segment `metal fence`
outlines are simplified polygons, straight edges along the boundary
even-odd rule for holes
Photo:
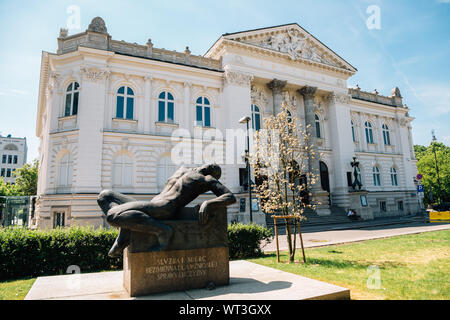
[[[31,215],[33,214],[32,205],[33,201],[32,197],[26,196],[18,196],[14,197],[0,197],[0,224],[5,227],[11,226],[15,226],[28,227],[28,223]]]

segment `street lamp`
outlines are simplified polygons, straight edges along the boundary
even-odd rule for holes
[[[253,221],[252,206],[252,193],[251,188],[252,190],[251,181],[250,167],[249,156],[249,147],[250,149],[249,140],[249,122],[251,118],[247,116],[242,118],[239,121],[239,123],[244,124],[246,124],[247,133],[247,141],[246,158],[246,162],[247,178],[249,194],[249,205],[250,219],[250,223],[254,222]]]
[[[436,169],[439,194],[439,203],[442,207],[442,200],[441,185],[439,175],[439,171],[437,159],[437,156],[435,148],[435,144],[437,140],[435,134],[434,130],[432,130],[432,143],[435,160],[435,165]]]

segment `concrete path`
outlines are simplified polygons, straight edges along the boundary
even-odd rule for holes
[[[226,286],[219,286],[213,290],[201,289],[194,289],[190,290],[157,294],[136,298],[144,300],[236,300],[240,301],[249,300],[325,300],[350,299],[350,290],[345,288],[275,269],[263,266],[246,261],[230,261],[230,284]],[[41,300],[45,299],[58,300],[118,300],[131,299],[123,287],[123,271],[94,273],[41,277],[37,278],[24,300]]]
[[[376,226],[356,229],[334,230],[329,231],[309,232],[307,231],[303,233],[303,239],[305,248],[317,247],[338,244],[390,237],[402,235],[419,233],[433,231],[450,229],[450,224],[434,224],[419,222],[413,223]],[[281,251],[288,250],[287,240],[285,235],[279,235],[279,246]],[[263,251],[267,252],[276,251],[276,243],[274,238],[271,243],[267,244],[263,247]],[[297,238],[297,247],[300,248],[299,238]]]

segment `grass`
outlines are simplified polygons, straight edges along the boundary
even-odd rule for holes
[[[268,253],[264,257],[248,260],[256,263],[345,287],[350,289],[352,299],[430,300],[450,300],[450,230],[446,230],[373,240],[349,244],[306,249],[307,264],[301,263],[301,249],[296,252],[296,263],[289,264],[287,252],[281,252],[281,263],[276,263],[276,253]]]
[[[14,280],[10,281],[0,282],[0,300],[23,300],[34,283],[37,278],[26,278],[28,279]]]
[[[256,263],[345,287],[350,289],[352,299],[383,299],[402,300],[419,299],[426,300],[437,299],[446,300],[450,299],[450,230],[445,230],[361,242],[349,244],[306,249],[307,265],[299,262],[291,264],[287,263],[288,257],[286,252],[281,253],[281,263],[276,263],[276,253],[267,253],[264,257],[248,260]],[[23,300],[36,279],[34,278],[0,282],[0,300]],[[301,261],[301,250],[297,250],[296,260]]]

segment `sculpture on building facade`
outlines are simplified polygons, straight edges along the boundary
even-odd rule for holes
[[[360,162],[356,161],[356,157],[353,157],[353,161],[350,163],[353,168],[353,172],[354,180],[352,184],[352,189],[355,190],[357,186],[359,190],[361,190],[362,184],[361,182],[360,182],[358,169],[359,167],[359,163]]]
[[[216,209],[230,205],[236,202],[234,195],[223,185],[219,181],[221,174],[221,168],[215,164],[206,164],[200,167],[192,168],[181,167],[168,179],[161,193],[156,196],[150,201],[138,201],[131,197],[109,190],[102,191],[99,195],[97,202],[106,216],[106,221],[112,226],[119,228],[119,235],[109,253],[113,257],[120,255],[130,242],[131,232],[149,233],[156,236],[159,243],[152,251],[162,251],[168,246],[173,235],[173,231],[171,227],[161,222],[161,220],[176,220],[183,208],[203,193],[211,191],[218,197],[203,202],[197,209],[199,222],[201,225],[207,224],[210,216]]]

